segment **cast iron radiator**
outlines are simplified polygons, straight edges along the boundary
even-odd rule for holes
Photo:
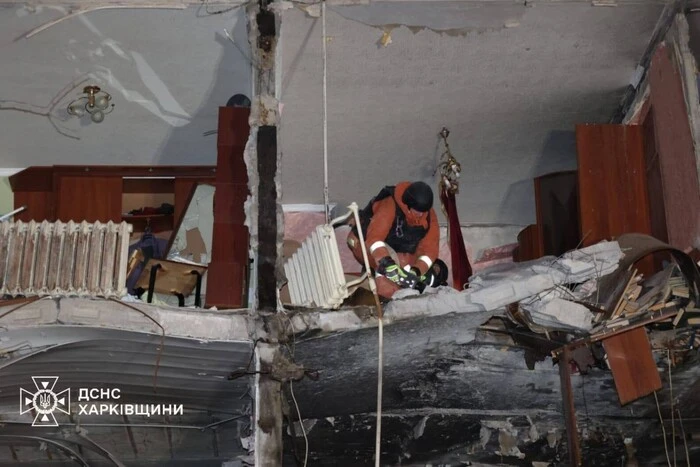
[[[303,242],[301,247],[286,261],[284,268],[287,278],[291,304],[297,306],[313,306],[334,309],[338,308],[350,293],[350,288],[360,283],[365,279],[364,275],[358,279],[351,282],[346,282],[335,233],[334,226],[345,222],[357,209],[354,202],[346,215],[333,220],[329,224],[319,225],[311,235]]]
[[[111,221],[107,223],[41,222],[27,222],[0,222],[0,294],[15,296],[66,296],[119,297],[127,294],[125,285],[129,239],[132,226],[124,222],[116,224]]]

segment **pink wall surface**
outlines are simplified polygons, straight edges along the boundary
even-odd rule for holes
[[[323,212],[285,212],[284,217],[285,226],[284,233],[285,241],[302,243],[312,233],[316,226],[325,223],[325,218]],[[504,245],[484,250],[479,262],[474,262],[474,252],[472,246],[465,240],[465,245],[470,262],[475,273],[489,266],[502,263],[512,262],[512,252],[518,243]],[[350,229],[346,225],[336,228],[336,236],[344,272],[352,274],[361,272],[361,266],[354,258],[346,244],[346,239]],[[449,247],[447,240],[446,230],[443,226],[441,230],[441,239],[439,256],[451,270],[451,260]]]

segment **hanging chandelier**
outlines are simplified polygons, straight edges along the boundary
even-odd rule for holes
[[[114,107],[114,103],[111,103],[112,98],[110,94],[101,90],[99,86],[90,85],[83,88],[84,96],[81,96],[74,100],[68,105],[67,110],[68,114],[79,118],[83,117],[86,113],[90,115],[90,119],[95,123],[99,123],[103,121],[106,114],[111,113]]]

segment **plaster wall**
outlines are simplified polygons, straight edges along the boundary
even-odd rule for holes
[[[10,186],[8,177],[2,176],[0,179],[0,215],[10,212],[14,207],[14,198],[12,190]]]
[[[27,33],[70,12],[67,7],[0,5],[0,84],[0,139],[3,143],[0,168],[61,164],[119,164],[208,165],[216,162],[216,134],[204,135],[217,128],[218,108],[237,92],[251,97],[252,80],[245,14],[242,8],[226,9],[222,14],[209,14],[219,8],[207,5],[182,9],[121,9],[93,11],[62,21],[28,38]],[[96,84],[112,95],[115,109],[99,124],[69,116],[66,110],[68,103],[79,96],[85,84]],[[235,44],[228,39],[224,30],[229,32]]]
[[[663,5],[620,5],[616,8],[599,8],[583,3],[508,7],[467,2],[430,2],[429,13],[413,14],[421,2],[379,4],[327,8],[328,163],[330,199],[342,206],[354,200],[362,205],[384,185],[408,179],[423,180],[436,186],[433,176],[441,150],[437,134],[444,125],[451,130],[450,146],[463,168],[458,204],[462,224],[528,224],[535,221],[533,176],[576,167],[574,124],[584,122],[607,122],[632,77]],[[322,90],[323,74],[321,20],[295,8],[283,13],[281,36],[282,81],[279,88],[282,107],[281,140],[284,203],[318,203],[323,201],[323,121]]]

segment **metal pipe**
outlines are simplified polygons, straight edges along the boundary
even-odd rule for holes
[[[24,205],[8,213],[1,216],[0,217],[0,222],[4,221],[23,211],[27,209],[27,207],[28,206]]]

